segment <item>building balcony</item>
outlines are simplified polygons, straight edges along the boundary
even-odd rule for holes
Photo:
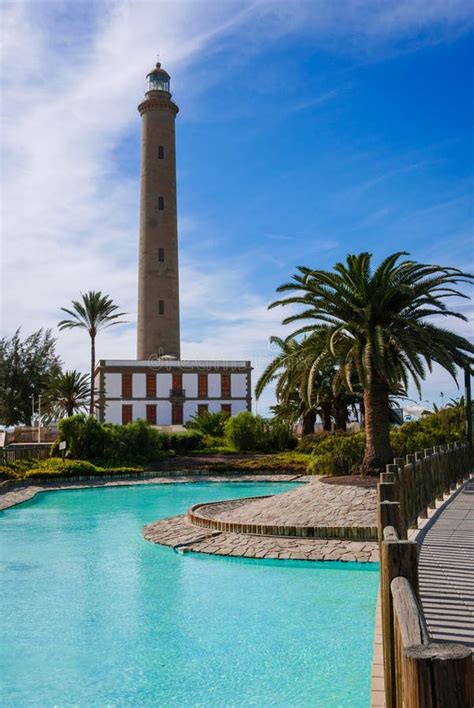
[[[183,402],[186,396],[186,394],[185,389],[172,389],[174,388],[170,389],[170,400],[173,402]]]

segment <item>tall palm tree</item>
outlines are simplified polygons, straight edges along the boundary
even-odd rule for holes
[[[303,305],[302,311],[285,319],[286,324],[304,320],[308,323],[291,334],[290,339],[309,333],[323,337],[325,345],[312,364],[313,375],[331,361],[339,363],[338,375],[344,382],[347,389],[352,390],[354,373],[362,385],[365,414],[366,448],[361,472],[376,474],[392,460],[389,433],[389,395],[401,387],[406,391],[411,377],[420,393],[421,382],[434,363],[438,363],[456,379],[457,367],[472,366],[474,346],[466,339],[427,320],[432,317],[449,316],[467,320],[462,314],[448,309],[444,299],[455,296],[468,297],[453,286],[471,282],[474,277],[455,268],[421,264],[401,257],[409,254],[399,252],[387,257],[374,271],[371,266],[371,254],[348,255],[346,263],[337,263],[332,272],[299,267],[291,282],[279,286],[278,292],[294,291],[294,295],[273,302],[270,306]]]
[[[126,313],[116,312],[119,308],[108,295],[103,294],[99,291],[91,291],[81,294],[82,301],[72,301],[72,309],[62,308],[60,309],[69,315],[70,319],[61,320],[58,325],[60,330],[76,328],[86,329],[89,334],[91,343],[90,370],[90,377],[91,385],[90,394],[89,415],[94,416],[94,379],[95,357],[95,342],[97,334],[100,330],[125,322],[121,319]]]
[[[75,413],[87,408],[90,397],[90,389],[89,376],[81,373],[75,370],[60,372],[51,382],[46,392],[46,410],[49,415],[56,418],[60,418],[65,416],[70,417]]]

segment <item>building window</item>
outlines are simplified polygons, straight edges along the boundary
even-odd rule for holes
[[[164,146],[160,145],[158,148],[158,159],[164,159]]]
[[[129,404],[125,405],[122,405],[122,424],[125,425],[131,423],[133,418],[133,406]]]
[[[160,262],[164,262],[164,248],[160,247],[158,250],[158,261]]]
[[[146,374],[146,398],[155,398],[157,389],[156,386],[156,374]]]
[[[132,393],[132,374],[124,373],[122,376],[122,398],[131,398],[133,394]]]
[[[172,406],[172,425],[182,425],[183,423],[183,404],[173,403]]]
[[[231,404],[221,404],[221,412],[225,414],[230,416],[231,414]]]
[[[158,209],[160,210],[164,210],[164,197],[160,196],[158,198]]]
[[[164,302],[163,300],[159,300],[158,307],[158,311],[160,315],[164,315]]]
[[[230,374],[221,374],[221,398],[227,398],[231,397],[231,378]]]
[[[198,374],[198,398],[208,398],[208,374]]]
[[[156,421],[157,417],[156,413],[157,409],[156,405],[147,405],[146,408],[146,418],[147,422],[151,425],[156,425]]]
[[[208,404],[198,404],[197,411],[198,416],[202,415],[208,412],[209,406],[208,408]]]
[[[172,384],[171,395],[180,396],[184,395],[183,388],[182,377],[182,373],[172,373]]]

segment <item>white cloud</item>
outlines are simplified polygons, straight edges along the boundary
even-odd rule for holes
[[[173,77],[174,91],[183,101],[198,100],[192,71],[197,58],[233,49],[235,62],[290,33],[307,33],[322,44],[336,41],[336,52],[358,44],[366,50],[368,37],[376,43],[426,32],[436,37],[441,23],[455,33],[464,30],[472,16],[471,2],[434,0],[378,3],[359,0],[328,2],[177,2],[114,2],[86,4],[19,2],[3,5],[4,37],[2,91],[3,116],[2,131],[4,173],[2,226],[2,330],[10,335],[21,322],[25,334],[42,326],[55,327],[61,305],[67,305],[81,290],[100,289],[109,293],[130,315],[129,326],[110,329],[98,339],[100,357],[133,357],[135,352],[136,252],[138,185],[118,172],[115,152],[121,139],[139,126],[136,108],[144,89],[144,74],[159,51]],[[262,298],[253,291],[252,279],[242,262],[209,263],[205,274],[187,256],[184,238],[182,285],[183,318],[188,336],[182,347],[185,356],[251,358],[260,370],[266,358],[268,336],[279,331],[280,313],[268,312]],[[88,370],[87,344],[78,332],[59,333],[59,349],[67,365]],[[199,229],[191,213],[182,218],[183,232]],[[208,83],[224,75],[230,64],[218,63]],[[344,34],[350,42],[337,43]]]

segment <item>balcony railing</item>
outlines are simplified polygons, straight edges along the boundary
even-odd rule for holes
[[[185,389],[179,389],[173,388],[171,389],[170,390],[170,397],[177,398],[185,398]]]

